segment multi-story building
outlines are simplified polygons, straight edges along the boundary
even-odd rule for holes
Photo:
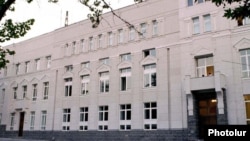
[[[98,28],[91,28],[91,22],[86,20],[58,29],[54,31],[19,43],[7,46],[11,50],[15,50],[16,54],[7,58],[11,61],[6,68],[1,70],[0,87],[0,123],[5,130],[0,136],[21,136],[29,138],[57,139],[64,140],[68,139],[103,140],[187,140],[202,138],[204,125],[211,124],[250,124],[250,27],[248,18],[240,22],[230,20],[223,17],[224,9],[216,6],[208,0],[181,0],[177,1],[167,0],[150,0],[142,3],[115,10],[133,26],[129,26],[111,13],[103,14],[104,19]]]

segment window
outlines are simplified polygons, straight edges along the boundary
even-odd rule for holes
[[[131,130],[131,104],[123,104],[121,105],[120,106],[120,130]]]
[[[131,89],[131,68],[124,68],[126,69],[121,69],[121,77],[120,75],[121,79],[120,81],[121,87],[121,91],[125,91]]]
[[[87,124],[88,120],[88,107],[81,107],[80,110],[80,125],[79,129],[80,131],[84,131],[88,130],[88,122]]]
[[[144,38],[146,37],[147,26],[146,23],[142,23],[141,26],[141,37]]]
[[[48,99],[49,91],[49,82],[44,82],[43,85],[44,86],[43,97],[44,100]]]
[[[200,32],[200,28],[199,17],[195,17],[192,19],[193,23],[193,34],[199,34]]]
[[[82,69],[87,68],[89,68],[90,64],[90,62],[83,62],[81,65]]]
[[[148,56],[152,56],[156,57],[156,50],[154,49],[148,49],[150,50],[145,50],[143,51],[144,55],[144,59],[145,58]]]
[[[243,20],[243,25],[247,25],[250,24],[250,18],[249,17],[245,17]]]
[[[109,92],[109,72],[104,72],[100,73],[100,92],[103,93]]]
[[[144,68],[144,85],[145,89],[147,87],[155,87],[157,85],[156,70],[156,64],[152,64],[148,65],[145,65]]]
[[[65,66],[65,72],[71,72],[73,69],[73,65],[67,65],[69,66]]]
[[[154,36],[158,35],[158,22],[155,20],[153,20],[152,23],[153,24],[152,27],[152,35]]]
[[[2,92],[1,103],[4,103],[5,93],[5,89],[2,89]]]
[[[2,123],[2,113],[0,113],[0,126]]]
[[[46,64],[47,68],[49,68],[51,67],[51,56],[47,56],[46,59],[47,66]]]
[[[109,58],[103,58],[101,59],[100,60],[100,64],[104,64],[108,65],[109,63]]]
[[[20,73],[20,64],[18,64],[20,63],[16,64],[16,75]]]
[[[11,113],[10,118],[10,130],[14,130],[15,117],[15,113]]]
[[[210,14],[205,15],[203,16],[204,24],[204,32],[208,32],[212,30],[211,23],[211,18]]]
[[[246,108],[246,118],[247,122],[246,120],[247,125],[250,125],[250,94],[246,94],[248,95],[244,95],[245,104]]]
[[[42,130],[46,130],[46,125],[47,115],[47,111],[42,111],[41,114],[41,125],[40,129]]]
[[[69,56],[70,53],[68,52],[70,52],[68,43],[66,43],[65,46],[65,56]]]
[[[69,108],[65,109],[63,109],[63,119],[62,130],[65,131],[70,130],[70,119],[71,109]]]
[[[123,43],[123,37],[124,39],[123,34],[123,29],[119,29],[118,32],[118,43]]]
[[[33,110],[30,114],[30,130],[34,130],[35,122],[35,112]]]
[[[102,48],[103,47],[103,43],[102,34],[98,35],[98,42],[99,48]]]
[[[72,42],[72,54],[76,54],[77,52],[76,42],[74,42],[76,41]]]
[[[22,87],[23,89],[23,98],[22,96],[23,99],[27,97],[27,86],[26,85]]]
[[[107,124],[108,118],[108,106],[99,106],[99,121],[98,125],[99,125],[98,129],[101,130],[108,130],[108,122]]]
[[[89,83],[90,79],[89,81],[89,75],[84,75],[83,77],[82,75],[81,88],[81,95],[87,95],[89,92]]]
[[[114,33],[110,32],[108,34],[108,45],[111,46],[113,45],[113,34]]]
[[[28,61],[26,62],[25,63],[25,73],[28,73],[29,71],[30,62]]]
[[[131,54],[129,53],[125,54],[122,54],[121,57],[121,61],[131,61]]]
[[[36,59],[35,62],[35,68],[36,70],[40,70],[40,59]]]
[[[131,41],[135,40],[135,30],[133,26],[129,28],[129,40]]]
[[[32,101],[36,101],[37,99],[37,84],[33,84],[32,86],[33,90],[32,97]]]
[[[13,87],[13,99],[17,99],[17,87]]]
[[[81,43],[81,48],[82,52],[87,52],[87,50],[85,46],[84,39],[82,39],[80,45]]]
[[[144,129],[146,130],[150,130],[157,129],[157,104],[156,102],[146,102],[148,103],[144,103]]]
[[[213,57],[211,56],[204,56],[206,57],[196,58],[197,70],[197,77],[201,77],[210,76],[214,75],[214,70],[213,61]]]
[[[93,37],[89,37],[89,50],[94,50],[94,44]]]
[[[72,78],[66,78],[65,81],[65,96],[68,97],[72,95]]]
[[[245,50],[240,50],[241,63],[242,73],[242,77],[245,78],[249,78],[250,76],[250,49],[243,49]]]
[[[187,2],[188,6],[193,6],[193,5],[202,3],[208,1],[212,1],[210,0],[196,0],[198,1],[194,0],[188,0]]]

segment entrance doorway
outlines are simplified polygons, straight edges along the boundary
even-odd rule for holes
[[[205,93],[207,94],[202,94],[198,96],[197,97],[197,104],[198,112],[197,110],[198,117],[198,121],[199,137],[202,138],[204,137],[204,129],[206,125],[216,125],[217,123],[217,105],[216,94],[214,93]]]
[[[24,122],[25,112],[20,112],[19,128],[18,135],[19,137],[23,136],[23,128]]]

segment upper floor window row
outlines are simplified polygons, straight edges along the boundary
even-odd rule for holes
[[[243,49],[245,50],[240,50],[241,65],[242,71],[242,77],[245,78],[249,78],[250,76],[250,49]]]
[[[212,1],[210,0],[187,0],[187,5],[190,6],[191,6],[202,3],[209,1]]]
[[[206,14],[206,15],[194,17],[192,18],[193,26],[193,34],[199,34],[203,32],[208,32],[212,31],[212,27],[211,16],[210,14]]]

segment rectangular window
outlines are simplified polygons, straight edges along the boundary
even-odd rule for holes
[[[42,130],[46,130],[47,114],[47,111],[42,111],[41,114],[41,124],[40,129]]]
[[[5,95],[5,89],[2,89],[2,92],[1,103],[4,103]]]
[[[109,92],[109,72],[104,72],[100,73],[100,92],[103,93]]]
[[[250,18],[249,17],[245,17],[243,20],[243,25],[247,25],[250,24]]]
[[[13,87],[13,99],[17,99],[17,87]]]
[[[66,78],[65,81],[65,96],[67,97],[72,96],[72,78]]]
[[[28,61],[26,62],[25,63],[25,73],[28,73],[29,71],[30,62]]]
[[[34,130],[35,122],[35,112],[33,110],[30,114],[30,130]]]
[[[157,129],[157,103],[155,102],[146,102],[148,103],[144,103],[144,129],[147,130],[153,130]]]
[[[70,123],[71,109],[69,108],[65,109],[63,109],[63,117],[62,130],[65,131],[71,130],[70,129]]]
[[[131,104],[123,104],[121,105],[120,106],[120,130],[131,130]]]
[[[101,130],[108,130],[108,106],[99,106],[99,116],[98,129]]]
[[[188,6],[193,6],[194,2],[193,0],[188,0]]]
[[[145,88],[149,87],[153,87],[157,86],[157,81],[156,68],[156,64],[151,64],[149,65],[145,65],[144,68],[144,86]]]
[[[213,58],[212,56],[208,56],[206,57],[196,58],[197,70],[197,77],[213,76],[214,75],[214,71]]]
[[[73,69],[73,65],[69,65],[65,66],[65,72],[72,72]]]
[[[147,49],[149,50],[145,50],[143,51],[144,55],[144,59],[145,58],[148,56],[152,56],[156,57],[156,50],[154,49]]]
[[[245,104],[246,108],[246,118],[247,122],[246,120],[247,125],[250,125],[250,94],[246,94],[248,95],[244,95]]]
[[[152,23],[153,24],[152,27],[152,35],[154,36],[158,35],[158,23],[155,19]]]
[[[43,97],[44,100],[48,99],[49,91],[49,82],[44,82],[43,85],[44,86]]]
[[[94,50],[94,41],[93,37],[89,37],[89,50]]]
[[[146,37],[147,28],[147,24],[146,23],[142,23],[141,26],[141,37],[144,38]]]
[[[76,41],[72,42],[72,54],[76,54],[77,52]]]
[[[240,50],[241,63],[242,73],[242,77],[245,78],[249,78],[250,76],[250,49],[243,49],[245,50]]]
[[[118,43],[123,43],[123,37],[124,39],[123,34],[123,29],[119,29],[118,32]]]
[[[200,26],[199,17],[195,17],[192,19],[193,23],[193,34],[199,34],[200,32]]]
[[[50,68],[51,66],[51,56],[47,56],[46,58],[46,62],[47,64],[46,63],[47,68]]]
[[[203,16],[204,22],[204,32],[208,32],[212,30],[211,23],[211,18],[210,14],[205,15]]]
[[[85,43],[84,39],[82,39],[80,44],[81,46],[82,53],[83,52],[87,52],[87,50],[85,46],[85,45],[84,41]]]
[[[120,75],[121,79],[120,81],[121,87],[121,91],[126,91],[131,89],[131,68],[124,68],[126,69],[121,69],[121,77]]]
[[[16,64],[16,75],[20,73],[20,64],[18,64],[20,63]]]
[[[88,107],[81,107],[80,110],[80,122],[79,126],[80,124],[79,129],[80,131],[84,131],[88,130]]]
[[[90,78],[89,80],[89,75],[84,75],[83,77],[82,75],[81,88],[81,95],[85,95],[89,94],[89,84]]]
[[[15,117],[15,113],[11,113],[10,118],[10,130],[14,130]]]
[[[27,97],[27,86],[26,85],[22,87],[23,89],[23,98],[22,96],[23,99]]]
[[[99,48],[103,48],[103,43],[102,34],[101,34],[99,35],[98,36],[98,42]]]
[[[109,63],[109,58],[104,58],[100,59],[100,65],[103,64],[104,64],[108,65]]]
[[[108,45],[111,46],[113,45],[113,34],[114,33],[110,32],[108,34]]]
[[[121,62],[124,61],[131,61],[131,54],[129,53],[125,54],[122,54],[121,57]]]
[[[36,70],[40,70],[40,59],[36,59],[35,62],[35,68]]]
[[[2,123],[2,113],[0,113],[0,126]]]
[[[90,62],[83,62],[82,64],[81,62],[81,68],[83,69],[91,67],[90,66]]]
[[[129,28],[129,40],[131,41],[135,40],[135,28],[133,26]]]
[[[32,95],[32,101],[36,101],[37,99],[37,84],[33,84],[32,86],[33,90]]]

